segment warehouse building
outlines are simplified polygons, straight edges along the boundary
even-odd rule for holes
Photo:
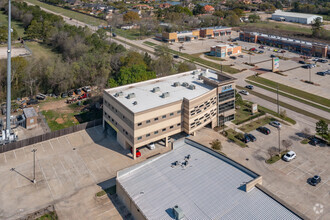
[[[210,149],[191,140],[187,139],[175,143],[172,151],[157,157],[145,161],[123,170],[117,172],[116,185],[116,192],[119,198],[130,212],[135,220],[158,219],[164,220],[181,219],[199,219],[203,220],[212,219],[265,219],[269,220],[276,219],[307,219],[304,215],[300,213],[292,207],[288,206],[285,202],[275,196],[262,186],[262,177],[240,164]]]
[[[318,15],[308,14],[301,13],[285,12],[280,10],[276,10],[275,13],[272,14],[272,20],[281,21],[291,22],[305,24],[313,24],[315,20],[315,19],[320,18],[322,23],[323,21],[323,17]]]
[[[221,45],[212,46],[209,53],[212,56],[221,57],[223,58],[231,56],[240,54],[242,50],[241,47],[241,46],[234,45],[230,45],[223,44]]]
[[[231,34],[231,28],[229,27],[218,26],[214,27],[210,27],[197,29],[191,31],[173,32],[164,32],[160,35],[156,35],[156,39],[167,42],[187,42],[195,40],[202,38],[206,38],[224,36],[230,36]]]
[[[136,149],[156,141],[163,140],[168,144],[168,137],[183,132],[189,134],[193,134],[199,129],[207,125],[213,128],[222,124],[235,118],[235,87],[234,78],[230,76],[206,69],[206,70],[199,69],[161,78],[104,90],[103,121],[104,128],[110,127],[116,131],[117,140],[124,149],[133,148],[133,158],[136,158]]]
[[[288,50],[292,52],[294,52],[308,56],[323,57],[330,57],[330,53],[329,46],[325,44],[310,42],[299,40],[283,37],[265,34],[254,32],[241,32],[239,38],[242,41],[261,44]]]

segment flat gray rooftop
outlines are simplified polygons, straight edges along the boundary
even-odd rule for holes
[[[29,117],[33,117],[37,116],[37,114],[34,108],[32,107],[27,108],[23,109],[23,112],[26,117],[29,118]]]
[[[290,17],[305,18],[317,17],[321,17],[323,16],[312,14],[297,13],[291,12],[285,12],[280,10],[276,10],[278,11],[274,11],[276,12],[271,15],[280,16],[286,16]]]
[[[212,86],[204,84],[202,79],[201,81],[198,76],[202,73],[206,75],[203,75],[208,78],[213,80],[217,79],[217,75],[214,71],[210,70],[194,70],[196,71],[191,71],[166,77],[159,78],[138,83],[118,87],[111,89],[105,90],[106,92],[114,97],[125,106],[133,112],[135,113],[160,106],[175,102],[181,100],[185,98],[190,100],[198,97],[208,92],[214,88]],[[134,93],[136,97],[128,99],[128,94],[132,94],[130,93]],[[170,96],[163,98],[162,94],[168,92]],[[123,95],[120,97],[116,97],[116,93],[123,92]],[[159,87],[159,91],[155,92],[152,92],[153,88],[157,88],[155,87]],[[179,82],[180,86],[175,87],[174,84],[175,82]],[[189,89],[189,84],[190,85],[194,85],[194,89]],[[188,87],[182,86],[183,83],[187,83]]]
[[[149,219],[173,219],[172,209],[176,204],[182,209],[186,219],[268,219],[300,219],[299,217],[269,196],[257,188],[252,188],[249,192],[245,192],[241,187],[246,183],[256,178],[258,175],[244,167],[224,157],[213,152],[207,152],[206,148],[194,143],[189,144],[183,142],[177,143],[173,150],[156,158],[149,160],[118,172],[117,176],[117,180],[122,186],[145,216]],[[171,164],[176,161],[183,162],[186,155],[190,155],[189,163],[187,167],[178,166],[172,167]]]

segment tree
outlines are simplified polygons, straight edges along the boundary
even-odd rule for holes
[[[292,146],[293,142],[292,141],[288,139],[289,140],[282,140],[282,144],[286,149],[287,150]]]
[[[217,139],[213,140],[210,144],[212,148],[213,149],[221,151],[222,147],[222,146],[221,142]]]
[[[199,4],[198,4],[194,7],[193,11],[193,15],[205,14],[205,10],[203,6]]]
[[[316,133],[320,135],[322,137],[326,139],[327,139],[329,134],[328,125],[324,120],[320,120],[320,121],[316,123]]]
[[[271,158],[276,155],[278,151],[276,147],[272,146],[274,147],[269,147],[267,151],[268,155],[269,153],[270,158]]]
[[[322,28],[323,23],[322,23],[320,18],[319,17],[315,19],[313,24],[312,25],[312,36],[316,37],[320,37],[323,31],[323,26]]]
[[[196,69],[196,68],[195,64],[191,63],[192,62],[184,61],[186,62],[182,62],[178,65],[178,69],[177,67],[179,73],[184,72],[185,72]]]
[[[238,133],[237,134],[235,137],[240,140],[243,141],[244,137],[244,134],[240,132]]]
[[[255,23],[260,20],[260,16],[256,14],[252,14],[251,16],[250,14],[248,18],[251,23]]]
[[[127,13],[123,15],[123,18],[124,22],[129,23],[130,23],[130,24],[140,20],[140,18],[137,12],[130,11],[128,12]]]

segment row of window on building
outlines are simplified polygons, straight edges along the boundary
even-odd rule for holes
[[[167,130],[171,130],[175,128],[173,127],[181,127],[181,123],[177,123],[176,125],[172,125],[167,129],[168,128],[164,128],[148,133],[145,135],[144,134],[145,138],[149,138],[152,134],[155,135],[157,135],[161,133],[162,132],[166,132]],[[143,136],[140,136],[136,139],[138,140],[142,140],[143,138]]]
[[[193,110],[190,111],[190,116],[194,116],[193,115],[201,113],[203,111],[207,110],[211,105],[212,103],[212,105],[216,104],[216,97],[211,98],[210,100],[206,101],[202,104],[198,106],[195,106]]]
[[[136,125],[138,126],[142,126],[144,122],[146,124],[152,123],[151,122],[152,120],[155,121],[159,121],[161,119],[166,119],[168,117],[174,116],[175,112],[171,112],[173,113],[169,113],[168,115],[164,115],[160,117],[155,117],[154,119],[149,119],[143,122],[140,122]],[[176,112],[176,113],[181,115],[181,110],[177,111]]]

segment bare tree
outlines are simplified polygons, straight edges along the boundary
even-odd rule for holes
[[[310,138],[311,132],[312,131],[308,128],[306,127],[302,130],[302,134],[303,134],[305,138]]]
[[[274,147],[269,147],[267,151],[268,155],[269,153],[270,158],[271,158],[277,154],[278,153],[278,149],[277,148],[273,146]]]
[[[292,146],[293,142],[292,141],[288,139],[289,140],[282,140],[282,144],[286,149],[287,150]]]
[[[212,148],[213,149],[217,150],[221,150],[222,149],[222,145],[220,141],[218,139],[214,139],[216,140],[213,140],[210,144]]]

